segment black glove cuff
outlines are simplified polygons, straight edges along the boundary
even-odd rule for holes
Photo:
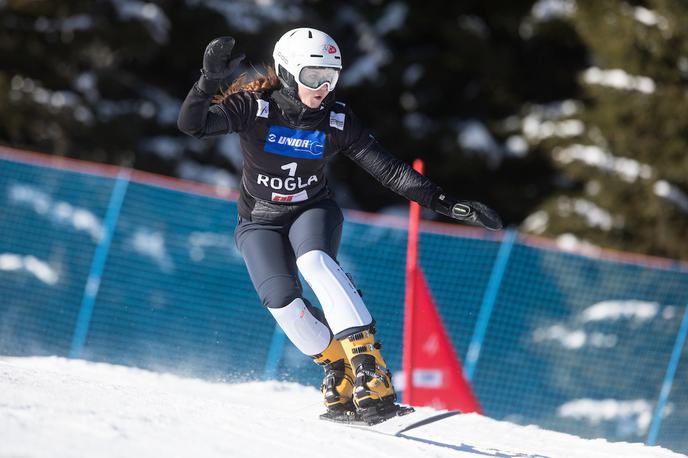
[[[202,69],[201,71],[202,74],[197,83],[198,89],[208,96],[211,97],[215,95],[218,91],[220,87],[220,80],[207,78]]]
[[[446,216],[451,216],[451,209],[455,200],[451,199],[440,189],[433,196],[431,202],[431,209],[436,212],[437,212]]]

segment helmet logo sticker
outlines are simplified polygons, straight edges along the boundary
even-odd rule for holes
[[[337,52],[337,51],[336,47],[330,44],[326,44],[323,48],[325,52],[326,52],[329,54],[333,54]]]

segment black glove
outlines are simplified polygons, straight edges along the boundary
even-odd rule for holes
[[[503,228],[501,219],[496,212],[480,202],[458,200],[440,192],[433,198],[431,208],[435,211],[446,216],[473,224],[482,226],[490,230],[499,230]]]
[[[235,43],[234,37],[220,37],[211,41],[207,46],[204,53],[202,74],[208,79],[213,80],[222,80],[228,77],[231,73],[246,56],[242,54],[230,60],[231,53]]]

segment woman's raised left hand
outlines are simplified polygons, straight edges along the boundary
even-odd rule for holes
[[[206,78],[213,80],[221,80],[227,78],[240,62],[246,57],[243,53],[232,59],[230,59],[233,48],[235,44],[235,38],[228,36],[216,38],[209,43],[205,50],[203,60],[203,73]]]

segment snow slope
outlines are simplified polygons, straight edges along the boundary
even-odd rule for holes
[[[376,457],[547,457],[586,458],[605,457],[663,458],[684,456],[658,447],[584,439],[531,426],[523,427],[472,414],[457,416],[407,432],[405,437],[391,437],[320,421],[316,416],[322,411],[319,392],[314,388],[291,383],[257,382],[236,384],[214,383],[120,366],[51,357],[12,358],[0,356],[0,457],[205,457],[296,457],[303,458]]]

